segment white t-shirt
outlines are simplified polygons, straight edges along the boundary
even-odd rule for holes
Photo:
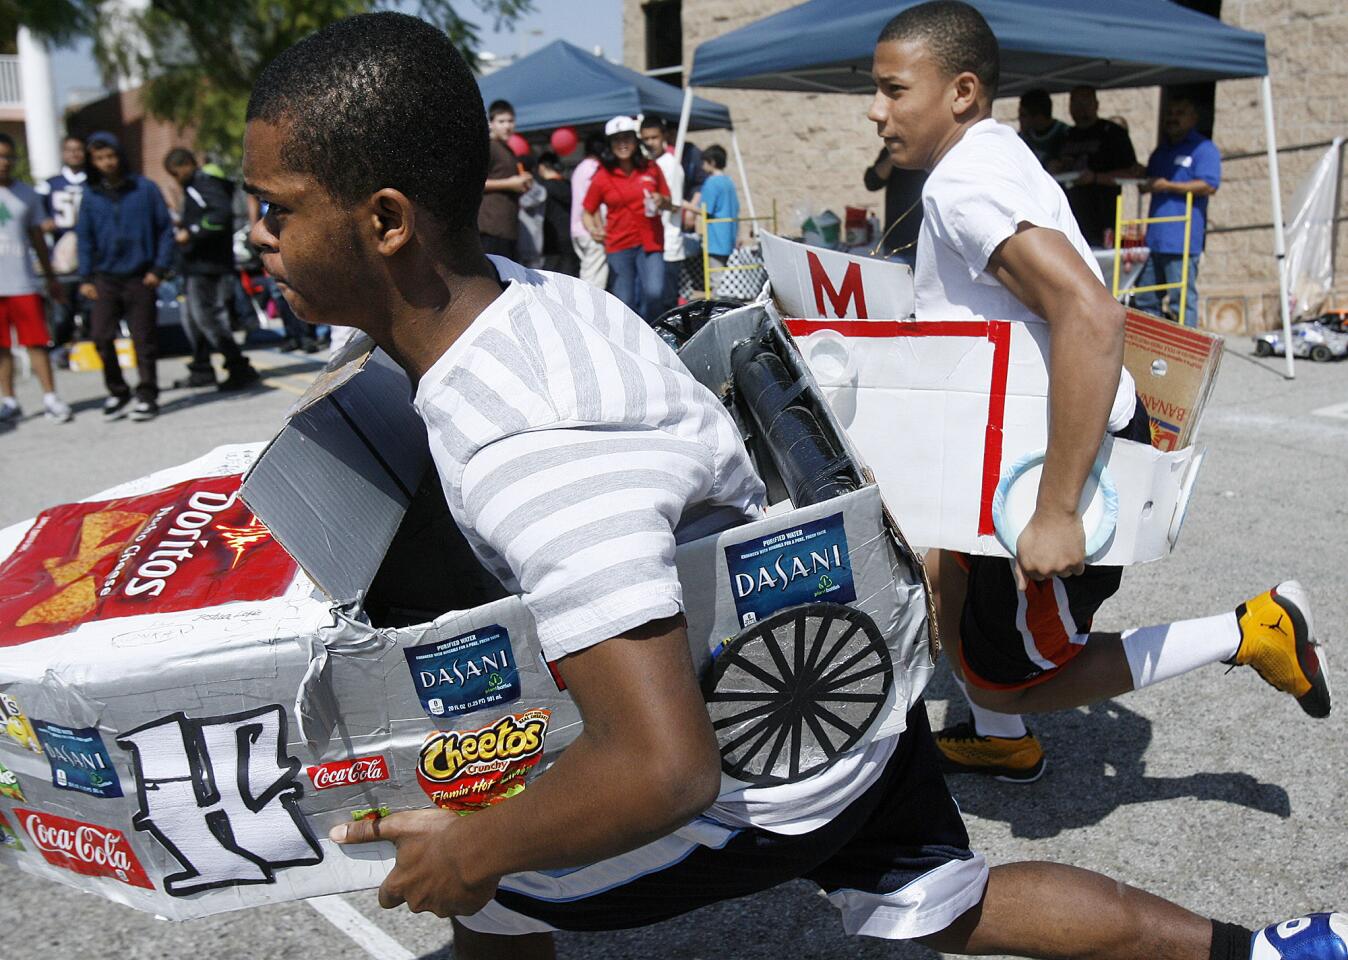
[[[673,210],[662,211],[661,216],[664,227],[664,250],[663,259],[668,262],[677,262],[685,259],[681,210],[677,207]],[[665,151],[655,161],[662,173],[669,188],[671,198],[677,204],[681,202],[683,195],[684,173],[682,166],[671,152]]]
[[[451,513],[480,561],[531,610],[545,656],[555,660],[684,609],[675,562],[676,530],[719,509],[729,516],[726,526],[762,515],[766,495],[732,419],[713,394],[694,379],[671,349],[639,317],[613,296],[575,278],[527,268],[495,256],[490,258],[506,288],[419,381],[413,403],[427,426],[430,446]],[[898,741],[893,737],[871,743],[818,775],[788,786],[746,789],[722,795],[707,815],[731,826],[755,825],[783,833],[802,833],[826,823],[875,781]]]
[[[923,214],[915,267],[915,312],[917,319],[997,319],[1040,323],[1044,322],[985,270],[991,254],[1024,222],[1062,232],[1103,285],[1103,277],[1095,257],[1076,223],[1064,192],[1013,129],[990,118],[972,125],[930,173],[922,192]],[[1137,389],[1129,372],[1123,368],[1109,420],[1110,431],[1123,430],[1134,415]]]

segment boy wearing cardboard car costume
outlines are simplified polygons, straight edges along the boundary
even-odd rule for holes
[[[483,107],[471,73],[443,33],[414,18],[384,12],[344,20],[295,45],[267,68],[249,104],[244,164],[247,187],[265,206],[251,237],[297,313],[310,322],[344,323],[364,330],[408,372],[450,508],[481,561],[521,595],[585,721],[583,732],[526,791],[466,819],[434,808],[334,828],[334,842],[394,842],[398,861],[379,892],[380,903],[456,917],[457,957],[552,957],[550,929],[592,930],[641,925],[807,875],[829,893],[851,931],[892,938],[916,938],[948,952],[1164,958],[1249,958],[1251,931],[1212,921],[1093,873],[1047,863],[988,867],[974,854],[941,776],[921,702],[910,713],[905,734],[869,743],[815,777],[780,788],[757,788],[718,798],[719,755],[688,653],[673,555],[677,523],[715,508],[752,516],[762,507],[762,489],[729,417],[646,325],[613,298],[572,278],[534,271],[481,253],[474,215],[487,163]]]
[[[1052,711],[1093,703],[1215,663],[1248,664],[1270,685],[1294,696],[1307,715],[1326,717],[1331,697],[1314,638],[1309,600],[1302,586],[1289,580],[1221,615],[1112,634],[1091,633],[1094,612],[1120,587],[1122,568],[1087,566],[1079,499],[1107,430],[1119,438],[1150,443],[1148,419],[1122,361],[1125,311],[1110,295],[1062,190],[1011,128],[990,118],[1000,59],[996,39],[977,10],[960,2],[932,2],[909,8],[889,23],[875,50],[877,92],[868,113],[897,166],[930,171],[923,192],[923,220],[914,277],[917,319],[1046,320],[1050,337],[1048,446],[1035,511],[1018,540],[1015,560],[941,552],[937,578],[941,629],[955,674],[970,699],[972,720],[941,732],[937,739],[949,770],[990,774],[1012,782],[1032,782],[1044,772],[1043,749],[1016,713]]]

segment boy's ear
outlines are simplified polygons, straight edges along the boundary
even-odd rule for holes
[[[410,198],[400,191],[392,188],[384,188],[371,196],[369,222],[374,232],[378,253],[387,256],[396,253],[411,241],[416,227],[416,209]]]

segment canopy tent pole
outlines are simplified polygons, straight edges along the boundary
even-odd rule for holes
[[[686,140],[693,102],[693,94],[691,86],[684,86],[684,93],[676,139],[675,150],[675,157],[682,166],[683,160],[683,153]]]
[[[1286,362],[1286,378],[1291,379],[1295,378],[1289,303],[1286,272],[1286,251],[1284,225],[1280,191],[1280,184],[1271,82],[1270,76],[1266,74],[1261,81],[1261,98],[1263,110],[1271,191],[1275,259],[1278,277],[1280,313]]]
[[[746,204],[752,224],[752,230],[755,235],[759,228],[757,222],[755,208],[750,187],[747,178],[744,164],[734,128],[732,128],[730,134],[731,145],[737,166],[740,182],[743,187]]]

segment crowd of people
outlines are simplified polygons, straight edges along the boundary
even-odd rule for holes
[[[554,151],[514,153],[509,144],[515,135],[515,109],[505,100],[489,104],[490,164],[477,224],[485,251],[523,264],[575,276],[612,293],[649,323],[678,304],[681,271],[687,259],[700,255],[699,217],[706,216],[707,251],[712,265],[724,268],[737,243],[739,206],[734,182],[724,174],[727,153],[717,144],[701,150],[689,142],[677,158],[667,122],[657,117],[616,116],[583,142],[583,156],[571,169]]]
[[[61,172],[32,186],[15,178],[16,144],[0,133],[0,423],[16,421],[24,414],[15,395],[14,347],[24,348],[42,391],[45,417],[60,424],[73,420],[73,409],[57,394],[55,369],[69,365],[72,346],[80,340],[92,341],[107,392],[101,411],[104,420],[152,421],[159,413],[160,315],[166,301],[180,298],[181,329],[190,353],[187,375],[172,382],[172,388],[215,388],[228,392],[247,389],[261,378],[237,341],[235,330],[255,326],[257,309],[275,311],[286,334],[277,346],[313,353],[322,348],[321,331],[299,321],[271,280],[258,270],[251,299],[247,266],[236,255],[235,240],[239,223],[259,217],[222,168],[213,163],[200,164],[191,150],[173,147],[163,158],[164,169],[180,188],[181,200],[172,211],[156,183],[132,170],[120,140],[109,132],[95,132],[86,138],[67,136],[61,146]],[[135,385],[128,384],[119,347],[124,329],[135,357]],[[211,358],[218,353],[224,375],[221,379]],[[178,283],[165,295],[162,285],[171,277]]]
[[[1193,197],[1187,264],[1185,260],[1185,224],[1179,220],[1149,224],[1143,237],[1150,254],[1136,283],[1140,288],[1183,283],[1187,286],[1183,318],[1178,316],[1180,296],[1174,291],[1145,290],[1134,297],[1136,307],[1157,315],[1169,315],[1190,327],[1197,327],[1197,273],[1205,244],[1208,200],[1221,186],[1221,160],[1216,145],[1199,131],[1200,115],[1194,100],[1176,95],[1167,99],[1162,126],[1165,139],[1151,154],[1146,165],[1139,164],[1125,119],[1100,117],[1097,90],[1087,85],[1072,89],[1069,104],[1072,126],[1054,117],[1051,95],[1044,89],[1027,90],[1018,100],[1019,136],[1042,166],[1063,184],[1072,214],[1092,248],[1111,247],[1122,181],[1136,181],[1141,192],[1150,195],[1147,218],[1184,218],[1188,195]],[[869,191],[885,190],[885,230],[876,251],[913,264],[923,215],[921,199],[926,176],[924,171],[899,169],[883,149],[875,163],[864,172],[863,183]]]

